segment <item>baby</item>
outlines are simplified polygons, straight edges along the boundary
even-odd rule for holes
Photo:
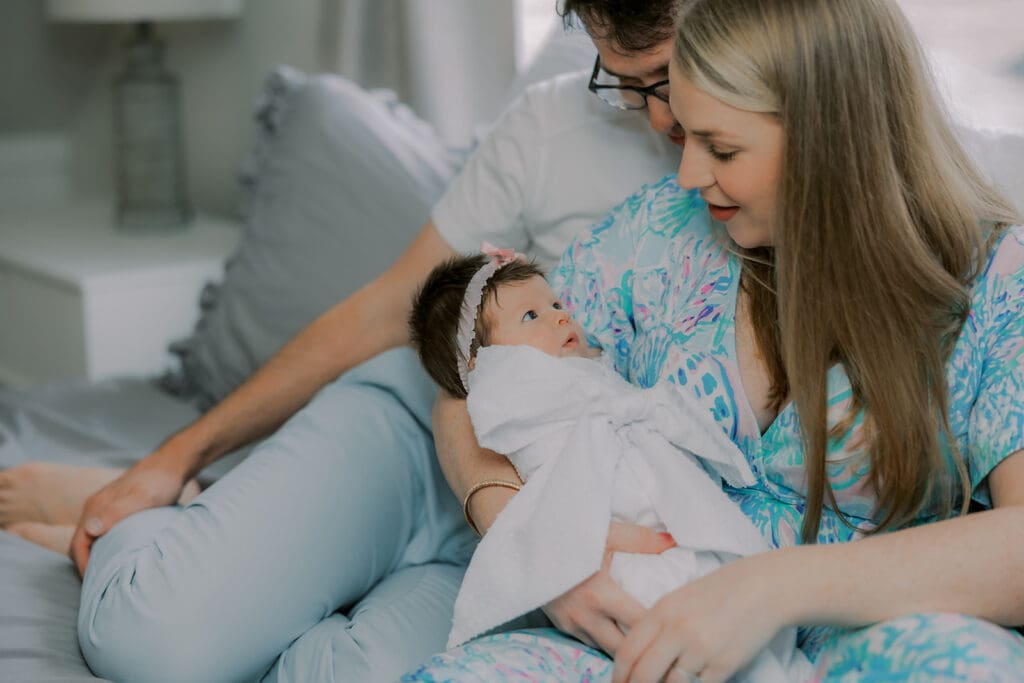
[[[588,347],[583,329],[566,311],[537,266],[517,254],[485,245],[484,255],[454,258],[433,270],[417,295],[410,318],[411,338],[428,372],[451,396],[464,397],[480,445],[508,456],[524,483],[482,539],[470,563],[457,598],[449,646],[455,646],[549,602],[600,570],[610,521],[639,524],[671,533],[678,545],[659,555],[615,553],[610,576],[648,608],[665,593],[714,570],[729,560],[770,549],[755,528],[721,490],[722,478],[735,486],[749,486],[755,481],[746,459],[694,397],[668,383],[645,390],[632,385],[599,361],[600,350]],[[795,646],[795,629],[786,629],[733,681],[803,681],[811,675],[810,664]]]

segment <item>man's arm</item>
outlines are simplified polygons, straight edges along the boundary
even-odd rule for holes
[[[408,248],[386,272],[322,314],[283,346],[243,384],[193,423],[172,437],[160,448],[179,452],[181,461],[189,466],[185,474],[195,475],[204,467],[225,454],[271,433],[306,403],[321,388],[347,370],[386,350],[408,343],[407,322],[414,292],[434,266],[455,253],[429,220]]]
[[[455,253],[429,220],[408,248],[386,272],[321,315],[276,352],[267,363],[227,397],[187,427],[176,433],[123,475],[88,500],[72,544],[72,556],[83,572],[92,541],[126,516],[140,510],[175,503],[184,483],[221,456],[272,432],[312,398],[319,389],[345,371],[383,351],[408,342],[407,321],[414,292],[432,267]]]

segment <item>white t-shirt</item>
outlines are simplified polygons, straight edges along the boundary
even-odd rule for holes
[[[501,247],[512,247],[536,257],[542,266],[550,268],[577,234],[597,221],[644,183],[652,182],[677,169],[681,151],[664,136],[651,130],[645,112],[618,110],[602,102],[587,90],[589,71],[565,74],[532,86],[503,114],[434,208],[431,219],[442,237],[458,252],[476,253],[485,239]]]

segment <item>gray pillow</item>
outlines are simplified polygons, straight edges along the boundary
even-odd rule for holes
[[[285,342],[322,312],[385,270],[412,239],[462,161],[462,154],[447,149],[433,129],[386,91],[369,92],[340,77],[331,75],[306,76],[284,66],[270,74],[257,113],[258,133],[253,155],[241,178],[250,189],[243,238],[235,255],[229,260],[223,285],[204,291],[202,316],[192,337],[171,347],[181,357],[183,374],[174,383],[180,392],[196,394],[204,407],[222,398],[260,366]]]

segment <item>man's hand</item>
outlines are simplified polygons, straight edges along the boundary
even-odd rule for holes
[[[179,463],[158,451],[149,455],[116,479],[86,500],[84,508],[71,542],[70,555],[80,574],[84,577],[93,542],[126,517],[138,511],[172,504],[178,501],[188,477],[181,472]]]
[[[563,595],[547,604],[543,609],[555,626],[585,643],[603,650],[613,656],[624,638],[623,628],[643,618],[647,611],[631,596],[611,579],[608,571],[613,553],[622,552],[658,554],[676,545],[669,534],[659,533],[642,526],[614,522],[610,525],[604,560],[601,570]]]

